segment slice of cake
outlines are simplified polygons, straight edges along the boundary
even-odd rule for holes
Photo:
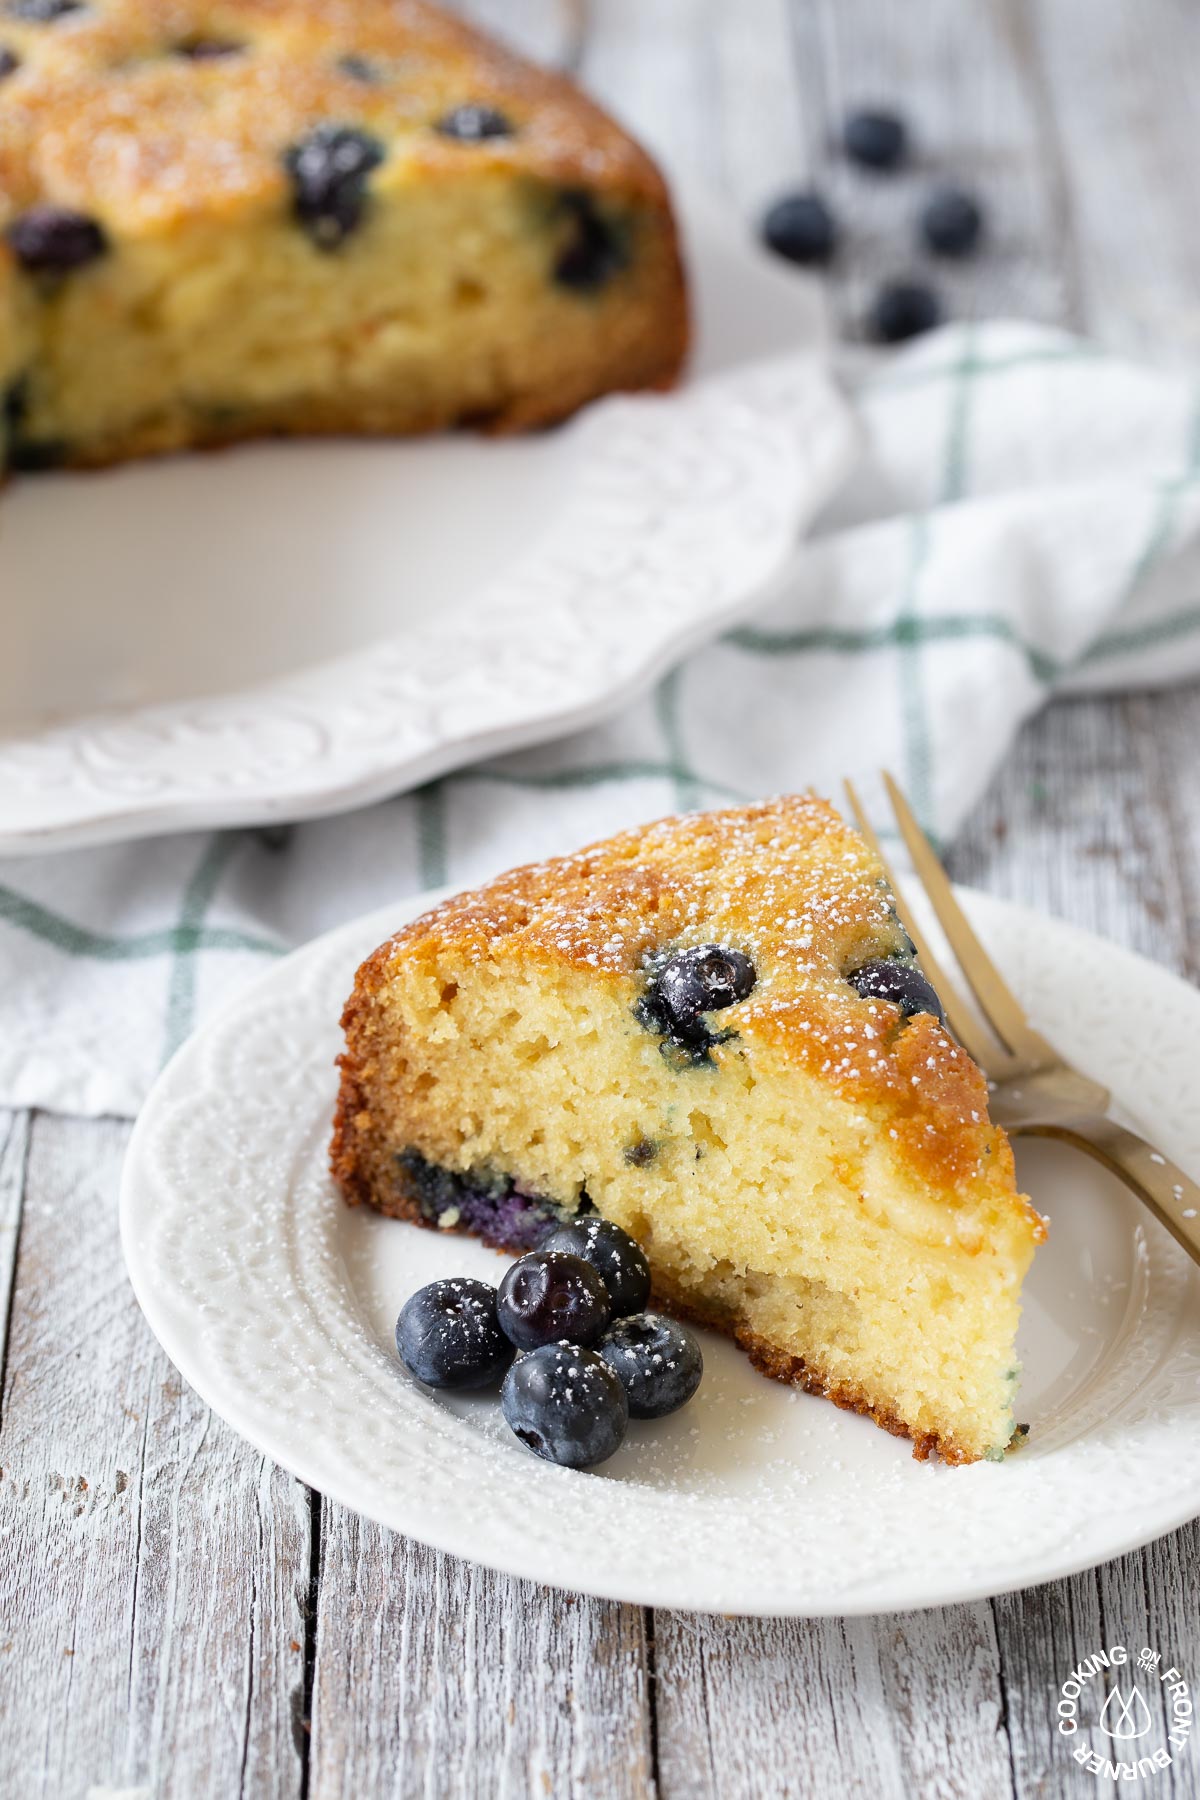
[[[988,1118],[984,1078],[939,1022],[937,997],[918,969],[875,856],[826,803],[806,795],[728,811],[666,819],[560,860],[527,867],[449,901],[400,931],[362,965],[343,1017],[346,1042],[331,1164],[344,1195],[396,1217],[476,1233],[502,1249],[526,1249],[561,1218],[592,1208],[630,1232],[648,1253],[660,1304],[733,1336],[765,1373],[826,1395],[953,1463],[999,1455],[1012,1438],[1019,1289],[1045,1225],[1016,1187],[1010,1144]]]
[[[566,80],[535,70],[422,0],[0,0],[0,468],[105,463],[138,454],[277,432],[412,433],[464,422],[511,430],[559,419],[601,392],[669,384],[686,348],[686,309],[675,231],[663,181],[643,151]]]

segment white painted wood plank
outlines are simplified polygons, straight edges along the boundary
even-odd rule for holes
[[[1200,984],[1200,779],[1200,683],[1144,698],[1154,714],[1147,727],[1151,748],[1161,773],[1155,785],[1156,802],[1166,813],[1179,896],[1179,912],[1184,935],[1179,962],[1179,973]]]
[[[1158,0],[1033,0],[1036,39],[1054,109],[1068,186],[1086,329],[1106,341],[1156,356],[1171,353],[1194,357],[1200,350],[1200,234],[1196,219],[1195,182],[1197,86],[1200,63],[1200,12],[1193,6]]]
[[[955,847],[949,863],[956,877],[1078,923],[1178,970],[1187,965],[1191,924],[1182,878],[1179,844],[1166,803],[1170,787],[1188,807],[1200,748],[1194,741],[1189,755],[1185,732],[1169,743],[1162,734],[1163,696],[1131,696],[1059,702],[1022,731],[997,782]],[[1178,717],[1196,720],[1197,688],[1173,697]],[[1169,782],[1163,770],[1165,757],[1178,759]]]
[[[1200,1531],[1194,1524],[1136,1553],[1069,1580],[994,1602],[1005,1671],[1009,1730],[1014,1752],[1014,1794],[1021,1800],[1052,1794],[1066,1800],[1095,1800],[1098,1778],[1072,1760],[1070,1741],[1060,1732],[1057,1710],[1061,1687],[1080,1660],[1098,1650],[1124,1645],[1133,1663],[1144,1646],[1161,1653],[1164,1666],[1177,1666],[1194,1691],[1200,1662],[1200,1628],[1195,1601],[1195,1573],[1200,1547]],[[1161,1683],[1144,1680],[1138,1683],[1155,1725],[1143,1746],[1111,1745],[1096,1728],[1098,1705],[1091,1699],[1080,1713],[1081,1733],[1096,1750],[1121,1756],[1166,1742],[1167,1719]],[[1147,1779],[1147,1787],[1170,1800],[1192,1800],[1196,1792],[1195,1744],[1177,1763]]]
[[[305,1490],[264,1463],[208,1412],[156,1347],[126,1281],[117,1238],[115,1196],[127,1125],[41,1117],[35,1122],[28,1164],[0,1428],[0,1565],[4,1570],[0,1653],[0,1716],[5,1720],[4,1777],[13,1793],[56,1800],[103,1790],[142,1789],[156,1799],[300,1793],[303,1757],[292,1710],[301,1693],[308,1552]]]
[[[565,1595],[487,1572],[384,1531],[334,1505],[324,1511],[313,1721],[311,1800],[367,1795],[379,1800],[514,1800],[600,1796],[605,1800],[638,1800],[652,1791],[651,1743],[642,1611]]]
[[[662,1800],[747,1800],[766,1795],[871,1794],[875,1800],[905,1800],[916,1793],[930,1800],[1000,1800],[1011,1792],[1007,1741],[1002,1727],[997,1647],[989,1608],[984,1604],[929,1613],[806,1622],[698,1618],[687,1614],[658,1613],[655,1622],[660,1775]]]

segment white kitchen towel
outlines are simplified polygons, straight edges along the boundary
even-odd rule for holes
[[[857,367],[845,379],[863,427],[864,454],[840,495],[749,621],[690,657],[645,697],[606,724],[543,747],[458,771],[413,794],[335,819],[280,829],[201,834],[0,864],[0,1102],[84,1113],[134,1114],[162,1063],[195,1024],[271,959],[337,922],[427,886],[472,883],[516,862],[554,854],[671,810],[718,805],[809,786],[836,797],[844,775],[864,781],[886,765],[904,781],[926,826],[945,843],[978,797],[1024,719],[1054,692],[1164,684],[1200,674],[1200,387],[1178,373],[1138,365],[1044,328],[1002,323],[943,329],[893,357]]]

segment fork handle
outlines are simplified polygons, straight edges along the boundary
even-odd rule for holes
[[[1179,1168],[1132,1131],[1100,1113],[1073,1117],[1068,1121],[1008,1125],[1009,1135],[1050,1137],[1065,1141],[1094,1158],[1116,1175],[1145,1203],[1196,1263],[1200,1264],[1200,1187]]]

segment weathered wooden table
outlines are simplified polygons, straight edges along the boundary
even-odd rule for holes
[[[1054,1730],[1057,1687],[1078,1658],[1102,1643],[1162,1643],[1194,1682],[1200,1675],[1196,1526],[1085,1576],[990,1603],[871,1620],[775,1623],[660,1613],[559,1595],[434,1554],[345,1513],[266,1463],[208,1412],[156,1348],[123,1276],[114,1205],[127,1125],[18,1115],[0,1131],[0,1287],[8,1296],[1,1421],[0,1794],[71,1800],[182,1796],[544,1795],[770,1797],[781,1795],[1095,1795],[1097,1778],[1072,1764]],[[854,247],[827,287],[838,322],[853,327],[875,280],[891,268],[923,176],[852,183],[827,150],[846,103],[880,97],[903,105],[926,153],[986,195],[994,232],[988,253],[941,279],[959,313],[1036,316],[1153,354],[1200,355],[1200,236],[1195,139],[1200,10],[1174,0],[931,0],[887,9],[870,0],[595,0],[576,46],[585,80],[659,150],[723,191],[749,216],[780,186],[816,171],[853,226]],[[1200,964],[1200,688],[1055,705],[1029,727],[952,857],[954,875],[1087,925],[1195,978]],[[563,52],[563,14],[547,0],[494,0],[473,10],[549,57]],[[1154,1794],[1181,1796],[1200,1789],[1197,1762],[1153,1777]]]

